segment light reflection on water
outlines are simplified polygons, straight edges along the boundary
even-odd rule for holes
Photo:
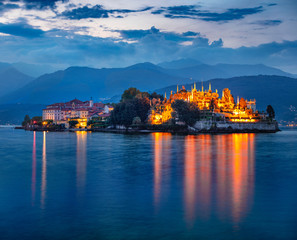
[[[42,157],[42,175],[41,192],[41,208],[44,208],[45,204],[46,192],[46,187],[47,181],[46,177],[47,173],[47,163],[46,146],[46,133],[44,130],[43,135],[43,140]]]
[[[32,176],[31,182],[32,199],[32,205],[33,207],[35,203],[36,189],[36,133],[34,130],[33,135],[33,140],[32,157]]]
[[[87,156],[87,151],[86,147],[87,141],[87,133],[83,131],[79,131],[77,132],[76,133],[77,140],[76,153],[76,177],[77,191],[78,195],[82,195],[84,191],[86,178],[86,174]]]
[[[185,217],[188,227],[193,227],[196,218],[207,220],[213,211],[211,202],[215,199],[217,206],[217,214],[222,218],[232,218],[234,223],[238,223],[245,215],[253,201],[254,175],[254,134],[231,134],[227,135],[219,135],[215,136],[207,135],[200,135],[196,136],[190,135],[185,137],[184,146],[184,209]],[[162,194],[162,169],[164,159],[169,157],[162,152],[164,143],[169,140],[165,138],[169,135],[155,132],[154,137],[154,184],[155,206],[158,208],[160,198]]]
[[[0,233],[3,239],[15,239],[26,232],[24,239],[60,239],[71,238],[88,239],[89,236],[102,239],[206,239],[246,239],[259,238],[294,239],[294,229],[297,217],[294,213],[296,186],[297,159],[296,148],[297,133],[259,134],[240,134],[179,136],[166,133],[157,133],[145,135],[130,135],[78,132],[72,133],[30,132],[12,131],[5,136],[0,134],[0,188],[2,195],[0,199],[0,211],[5,221],[0,221]],[[17,231],[11,230],[13,225],[19,226]],[[7,150],[2,146],[8,141]]]

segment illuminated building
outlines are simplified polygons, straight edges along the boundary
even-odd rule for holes
[[[83,102],[77,99],[75,99],[65,103],[57,103],[49,105],[43,110],[43,121],[51,120],[55,123],[60,124],[64,124],[68,125],[68,121],[74,120],[79,122],[78,127],[87,127],[87,121],[95,116],[108,117],[113,109],[113,107],[109,105],[106,105],[102,103],[95,103],[92,99],[88,101]]]
[[[214,93],[211,89],[211,84],[209,84],[209,88],[204,90],[203,85],[201,90],[196,90],[196,85],[195,83],[190,92],[183,88],[179,90],[177,86],[177,93],[171,93],[169,98],[166,98],[166,93],[164,101],[154,101],[151,103],[152,107],[150,112],[149,121],[152,124],[160,124],[169,122],[174,116],[174,111],[170,105],[176,100],[183,100],[187,102],[194,103],[200,111],[201,118],[206,118],[204,119],[215,117],[225,121],[236,122],[257,122],[264,118],[264,115],[260,115],[256,109],[256,99],[248,101],[242,98],[235,103],[234,98],[232,95],[230,90],[226,87],[222,92],[222,97],[220,98],[217,89]]]

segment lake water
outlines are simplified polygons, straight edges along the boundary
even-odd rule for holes
[[[228,239],[297,239],[297,131],[289,130],[273,134],[241,134],[178,136],[165,133],[157,133],[145,135],[128,135],[105,133],[70,133],[32,132],[10,129],[0,129],[0,239]]]

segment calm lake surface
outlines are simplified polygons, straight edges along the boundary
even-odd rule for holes
[[[32,132],[10,129],[0,129],[0,239],[231,239],[297,239],[297,130],[287,130],[274,134],[241,134],[178,136],[165,133],[157,133],[145,135],[126,135],[106,133],[70,133]]]

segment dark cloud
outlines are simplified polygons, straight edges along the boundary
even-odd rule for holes
[[[176,34],[178,36],[172,37],[165,34],[173,34],[175,33],[165,33],[155,28],[136,32],[121,31],[121,35],[127,39],[136,39],[136,41],[129,44],[125,42],[110,38],[98,38],[73,34],[59,30],[61,32],[47,32],[40,38],[22,38],[11,36],[2,36],[0,39],[0,61],[20,61],[52,64],[57,66],[84,65],[99,67],[110,67],[125,66],[139,62],[144,62],[149,61],[155,63],[182,58],[193,58],[208,64],[225,63],[255,64],[260,63],[266,64],[271,66],[291,68],[296,70],[297,54],[297,41],[286,41],[279,43],[274,42],[253,47],[230,48],[222,47],[223,43],[222,39],[212,42],[208,39],[199,35],[189,38],[194,43],[190,45],[183,45],[180,39],[183,34]],[[0,26],[1,33],[3,31],[3,26]]]
[[[164,40],[178,42],[192,41],[195,37],[200,35],[200,33],[192,32],[189,31],[181,34],[172,32],[162,32],[158,29],[154,27],[150,28],[152,29],[142,30],[144,29],[136,30],[123,30],[115,31],[120,33],[122,38],[128,40],[138,40],[147,36],[154,35],[152,36],[164,38]]]
[[[36,38],[41,37],[44,33],[45,32],[39,29],[36,29],[29,25],[25,23],[6,24],[4,24],[0,23],[0,32],[3,33],[12,35],[17,36],[28,38]]]
[[[220,38],[219,40],[215,41],[212,42],[210,46],[213,47],[223,47],[223,40]]]
[[[160,9],[158,10],[153,11],[150,13],[155,14],[160,14],[166,11],[162,9]]]
[[[62,15],[70,19],[74,19],[78,20],[86,18],[109,18],[108,11],[104,9],[103,8],[101,5],[97,5],[91,8],[90,8],[87,6],[86,6],[79,8],[74,9],[70,11],[66,11],[62,13]]]
[[[253,8],[233,9],[229,9],[226,11],[222,13],[217,13],[211,12],[201,13],[200,15],[204,21],[214,21],[218,22],[223,21],[229,21],[234,20],[243,19],[245,16],[254,14],[259,13],[263,11],[263,7],[261,6]]]
[[[10,0],[10,2],[21,2],[25,3],[26,10],[27,9],[40,9],[50,8],[54,8],[56,3],[59,2],[68,2],[68,0]]]
[[[18,9],[19,7],[19,5],[11,3],[5,4],[0,2],[0,14],[4,12],[8,11],[12,9]]]
[[[253,22],[253,24],[261,25],[264,26],[276,26],[281,24],[283,22],[280,20],[261,20],[259,21]]]
[[[149,7],[142,9],[138,10],[124,9],[104,9],[103,6],[99,5],[94,5],[96,6],[90,7],[86,6],[78,8],[63,12],[62,15],[70,19],[74,19],[78,20],[88,18],[108,18],[111,14],[115,15],[115,17],[124,17],[120,15],[118,16],[116,15],[118,14],[126,14],[136,12],[143,12],[151,9],[153,8]]]
[[[235,20],[242,19],[246,16],[262,12],[264,10],[262,6],[260,6],[252,8],[236,8],[228,9],[221,13],[202,10],[201,11],[200,6],[194,5],[180,5],[182,6],[164,7],[151,13],[156,14],[164,14],[165,17],[174,19],[179,18],[184,18],[199,19],[205,21],[223,22]]]
[[[200,34],[195,32],[189,31],[187,32],[185,32],[181,35],[188,37],[193,37],[198,35]]]

